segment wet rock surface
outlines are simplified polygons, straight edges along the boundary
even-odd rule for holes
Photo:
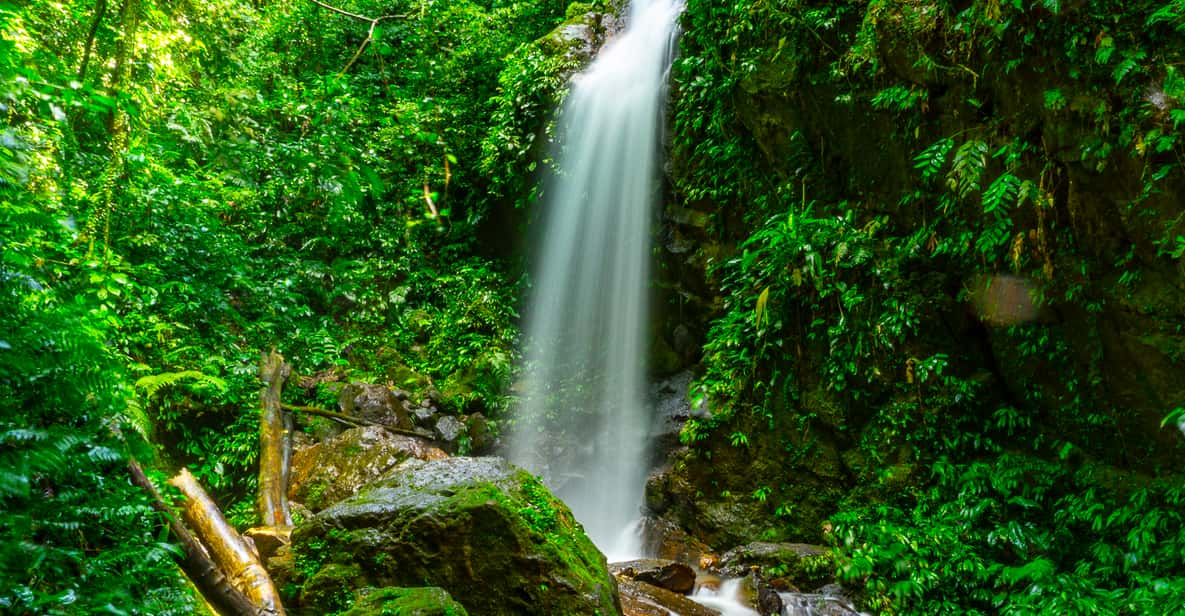
[[[721,616],[719,611],[699,604],[682,595],[619,575],[617,579],[621,595],[622,605],[625,616],[645,616],[675,614],[682,616]]]
[[[452,458],[430,461],[408,460],[353,497],[332,506],[300,526],[293,533],[293,555],[315,579],[335,567],[358,567],[364,574],[346,583],[359,586],[438,586],[445,589],[472,614],[619,614],[621,610],[614,579],[609,575],[604,558],[585,535],[566,507],[552,496],[536,478],[498,458]]]
[[[641,519],[639,531],[641,535],[643,551],[661,559],[673,560],[693,567],[697,566],[704,567],[700,564],[706,556],[710,557],[713,552],[710,547],[689,534],[672,521],[658,517],[648,516]]]
[[[747,574],[753,566],[770,567],[794,565],[808,558],[825,557],[828,553],[828,548],[812,544],[796,543],[753,542],[732,549],[721,555],[718,569],[723,575],[738,576]]]
[[[625,577],[673,592],[685,595],[691,593],[695,586],[696,574],[692,568],[684,564],[670,560],[652,559],[639,559],[610,564],[610,572],[619,577]]]
[[[459,445],[459,439],[467,434],[465,425],[456,417],[449,415],[444,415],[437,419],[433,428],[436,437],[449,451],[456,451]]]
[[[337,436],[297,451],[293,457],[288,495],[290,500],[303,504],[311,511],[316,512],[352,495],[369,482],[378,478],[397,464],[411,458],[434,461],[448,456],[445,452],[422,439],[392,433],[379,426],[367,426],[346,430]]]
[[[780,591],[797,591],[801,589],[817,589],[833,581],[834,561],[828,548],[812,544],[792,543],[753,542],[733,549],[723,554],[714,570],[725,576],[736,577],[756,573],[773,588]]]
[[[818,616],[861,616],[864,614],[856,610],[851,601],[844,596],[839,594],[833,595],[822,593],[781,593],[780,597],[783,605],[783,613],[788,614]]]
[[[410,414],[416,426],[423,428],[432,429],[435,425],[437,417],[437,409],[430,407],[421,407],[410,408]]]
[[[649,393],[654,410],[654,422],[651,428],[650,439],[657,459],[665,459],[670,452],[680,446],[679,435],[686,420],[691,417],[702,413],[702,409],[693,409],[689,396],[694,376],[690,370],[685,370],[652,384]]]
[[[408,430],[413,428],[412,420],[397,394],[399,391],[385,385],[354,382],[343,387],[339,394],[338,403],[342,413],[378,424]]]

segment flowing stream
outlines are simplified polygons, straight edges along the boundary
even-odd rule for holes
[[[540,251],[525,323],[526,360],[523,397],[509,439],[510,460],[544,476],[552,490],[568,504],[593,541],[613,561],[639,556],[640,546],[628,527],[639,515],[647,463],[647,436],[651,415],[644,398],[651,223],[658,191],[658,151],[668,70],[681,0],[633,0],[625,29],[606,44],[586,71],[575,77],[559,120],[557,176],[545,184]]]
[[[594,542],[613,563],[644,556],[638,529],[653,413],[645,395],[650,234],[658,192],[658,159],[667,76],[682,0],[632,0],[626,29],[609,42],[585,71],[574,78],[559,120],[557,170],[545,185],[537,264],[524,327],[526,360],[521,401],[508,435],[510,460],[543,476],[552,490],[567,503]],[[739,595],[740,580],[725,580],[717,590],[701,589],[691,598],[728,616],[755,616]],[[783,594],[786,615],[810,615],[828,599],[822,595]]]

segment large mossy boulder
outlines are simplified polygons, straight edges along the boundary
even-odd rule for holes
[[[498,458],[455,458],[430,461],[408,460],[354,496],[327,509],[294,530],[293,545],[299,574],[314,579],[325,569],[356,566],[365,574],[352,582],[354,586],[438,586],[446,590],[473,615],[529,614],[621,614],[616,584],[608,573],[606,562],[564,504],[552,496],[536,478]]]
[[[393,433],[379,426],[366,426],[347,430],[328,440],[298,450],[293,459],[288,495],[291,500],[303,504],[312,511],[316,512],[356,493],[366,484],[378,478],[404,460],[411,458],[427,460],[446,458],[447,454],[424,439]]]

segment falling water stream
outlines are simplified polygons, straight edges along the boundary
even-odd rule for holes
[[[653,414],[645,395],[650,234],[658,191],[658,159],[667,76],[682,0],[632,0],[626,28],[612,39],[584,72],[575,77],[559,118],[557,171],[545,184],[537,267],[525,317],[525,361],[521,401],[508,437],[510,460],[543,476],[552,490],[567,503],[593,541],[613,563],[644,556],[637,528],[648,461],[648,438]],[[729,616],[756,615],[738,597],[739,580],[728,580],[717,590],[702,589],[692,598]],[[812,614],[809,609],[788,614]]]
[[[526,357],[524,391],[510,439],[511,460],[544,476],[552,489],[567,503],[595,543],[612,561],[639,556],[640,547],[627,528],[639,515],[646,464],[647,435],[651,414],[644,396],[651,221],[658,190],[657,161],[667,73],[681,0],[633,0],[625,30],[609,41],[589,67],[574,79],[560,121],[557,177],[545,185],[542,243],[525,321]]]

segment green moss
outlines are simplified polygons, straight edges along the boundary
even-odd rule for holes
[[[326,559],[327,554],[326,550],[328,543],[323,537],[312,537],[307,541],[294,543],[292,548],[296,571],[298,579],[306,579],[312,577],[319,570]]]
[[[316,609],[323,613],[337,611],[348,607],[351,601],[352,593],[351,589],[365,584],[360,567],[356,564],[345,565],[339,564],[331,564],[323,567],[305,582],[301,588],[300,600],[303,607]]]
[[[541,533],[546,534],[553,532],[556,528],[558,523],[554,499],[550,495],[538,479],[532,476],[523,481],[523,491],[526,497],[526,504],[518,509],[519,513],[533,529]]]
[[[317,481],[312,483],[308,487],[304,502],[307,506],[314,510],[319,510],[323,508],[326,503],[321,502],[325,492],[330,485],[324,481]]]
[[[566,22],[582,19],[585,15],[599,9],[598,3],[572,2],[567,8],[565,15]]]
[[[388,587],[377,590],[360,591],[357,599],[351,608],[341,616],[466,616],[469,614],[462,605],[456,602],[446,590],[437,587],[406,588],[402,587]]]
[[[472,613],[515,614],[530,611],[560,614],[616,610],[615,586],[606,569],[605,560],[561,501],[556,500],[534,476],[492,459],[453,458],[422,465],[341,503],[333,509],[334,516],[320,516],[296,531],[293,542],[314,545],[323,542],[329,546],[318,552],[330,555],[326,562],[360,566],[372,580],[383,586],[439,586],[454,594]]]

